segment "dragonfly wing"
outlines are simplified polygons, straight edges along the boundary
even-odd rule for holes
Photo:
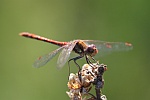
[[[37,68],[38,68],[44,65],[49,61],[57,54],[60,52],[58,51],[60,51],[64,48],[62,47],[59,48],[50,53],[40,57],[34,62],[33,66]]]
[[[77,42],[78,41],[72,41],[70,42],[66,45],[64,47],[58,58],[57,64],[57,68],[60,69],[62,68],[67,61],[71,53]]]
[[[83,40],[88,44],[94,44],[99,51],[99,56],[101,56],[109,54],[113,52],[123,51],[127,51],[132,50],[133,47],[132,44],[125,42],[126,43],[122,42],[108,42],[104,41],[92,40]]]

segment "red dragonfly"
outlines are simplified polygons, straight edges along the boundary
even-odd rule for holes
[[[48,62],[57,54],[61,51],[61,52],[58,58],[57,62],[57,66],[59,69],[63,67],[66,62],[67,62],[72,51],[80,55],[76,57],[69,60],[69,63],[72,59],[78,65],[76,62],[76,60],[81,58],[85,56],[86,58],[87,63],[90,63],[89,57],[93,59],[94,60],[93,56],[94,56],[98,53],[98,49],[100,51],[99,54],[101,56],[105,54],[109,54],[110,52],[117,51],[127,51],[133,49],[132,44],[131,44],[127,42],[123,43],[124,42],[109,42],[94,40],[75,40],[68,42],[63,42],[57,41],[43,37],[41,37],[41,36],[26,32],[22,32],[21,34],[20,32],[20,36],[22,36],[30,38],[35,39],[49,43],[60,46],[59,48],[50,53],[40,57],[36,60],[33,66],[37,68],[38,68],[44,65]]]

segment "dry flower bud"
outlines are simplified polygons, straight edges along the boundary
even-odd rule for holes
[[[94,64],[85,64],[83,65],[81,70],[80,73],[81,80],[80,82],[79,75],[77,74],[70,73],[72,74],[70,74],[68,84],[67,84],[70,91],[68,92],[66,92],[70,98],[72,100],[91,100],[95,100],[96,97],[88,92],[90,91],[92,87],[91,84],[95,85],[95,87],[100,93],[100,91],[104,84],[104,80],[102,76],[104,72],[107,68],[106,65],[97,63],[92,63]],[[103,100],[107,100],[106,96],[101,94],[98,96]],[[88,99],[86,99],[86,97],[83,98],[85,99],[82,99],[83,95],[86,96],[89,95],[92,96]]]

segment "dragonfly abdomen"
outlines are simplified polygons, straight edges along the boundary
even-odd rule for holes
[[[67,44],[67,42],[61,42],[50,39],[37,35],[26,32],[22,32],[21,34],[20,32],[20,35],[26,37],[38,40],[50,43],[60,46],[63,46]]]

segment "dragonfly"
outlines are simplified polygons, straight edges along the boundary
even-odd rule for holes
[[[91,58],[92,60],[96,61],[93,57],[99,53],[100,56],[102,56],[106,54],[108,54],[112,52],[119,51],[127,51],[132,49],[133,47],[131,43],[127,42],[110,42],[95,40],[83,40],[79,39],[67,42],[63,42],[50,39],[31,33],[27,32],[22,32],[18,35],[25,37],[34,39],[42,41],[53,44],[59,46],[59,48],[43,56],[41,56],[34,62],[33,66],[37,68],[38,68],[45,65],[48,62],[55,56],[60,52],[60,54],[57,61],[57,68],[60,69],[64,66],[67,61],[70,62],[72,60],[74,61],[76,65],[80,68],[78,64],[77,65],[76,60],[81,58],[85,57],[88,64],[92,63],[91,62],[89,59]],[[69,59],[69,58],[72,51],[74,51],[79,56]]]

